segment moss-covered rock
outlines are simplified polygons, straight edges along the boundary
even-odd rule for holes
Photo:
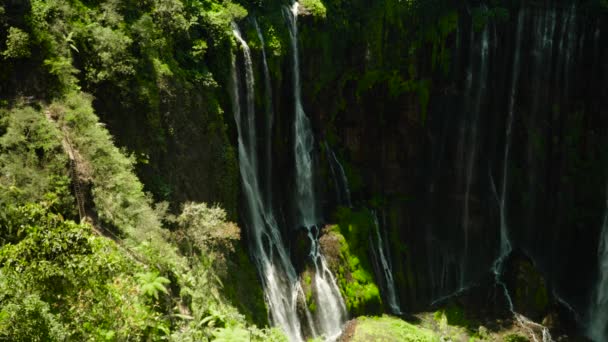
[[[348,310],[351,315],[355,315],[379,313],[382,311],[382,301],[379,289],[375,282],[372,270],[366,257],[362,258],[358,255],[354,254],[351,248],[349,241],[340,232],[337,226],[328,226],[324,228],[324,233],[320,240],[321,247],[326,258],[329,266],[336,278],[336,280],[346,304]]]
[[[544,278],[536,268],[531,259],[520,253],[514,253],[510,259],[505,274],[505,278],[509,287],[514,305],[517,311],[534,320],[540,321],[547,313],[551,304],[548,289]]]

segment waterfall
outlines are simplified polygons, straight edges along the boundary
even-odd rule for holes
[[[296,201],[298,216],[298,221],[301,226],[308,227],[317,224],[317,217],[314,196],[312,154],[314,143],[311,124],[303,108],[301,101],[301,85],[299,69],[299,59],[297,19],[299,6],[299,2],[294,2],[292,7],[283,9],[288,20],[290,37],[292,47],[293,86],[295,113],[294,123],[295,139],[296,185]]]
[[[284,14],[287,19],[292,49],[293,84],[295,111],[294,127],[295,143],[296,192],[295,199],[298,215],[298,225],[308,230],[308,235],[311,240],[311,250],[310,254],[315,267],[314,292],[318,305],[316,321],[320,329],[319,333],[323,335],[330,340],[336,339],[341,333],[341,328],[347,316],[345,305],[334,278],[326,264],[325,259],[321,253],[318,240],[318,229],[316,235],[311,233],[317,223],[316,204],[314,193],[312,155],[314,140],[311,124],[302,107],[299,62],[298,35],[297,20],[299,4],[295,1],[291,8],[285,7]]]
[[[509,239],[506,215],[506,210],[508,174],[508,167],[511,139],[512,127],[514,116],[514,108],[517,92],[517,85],[519,77],[521,40],[522,36],[523,23],[525,15],[524,10],[520,9],[518,16],[517,26],[516,41],[514,56],[513,69],[511,81],[511,88],[509,96],[508,115],[505,136],[505,149],[503,161],[503,174],[501,194],[499,203],[500,219],[500,245],[499,256],[507,256],[511,251],[512,247]]]
[[[392,313],[398,315],[402,313],[400,308],[399,301],[395,286],[392,269],[392,265],[390,262],[390,256],[387,258],[388,248],[386,248],[380,229],[380,225],[376,213],[373,212],[374,223],[376,235],[377,252],[384,277],[386,292],[386,298]],[[387,251],[385,254],[385,248]]]
[[[246,112],[241,110],[240,85],[237,69],[236,56],[232,57],[232,105],[238,133],[238,148],[239,164],[243,193],[246,200],[246,206],[248,220],[247,224],[250,235],[251,250],[264,287],[265,297],[268,304],[272,323],[281,327],[291,341],[303,341],[300,323],[297,312],[298,302],[304,300],[303,292],[295,271],[291,263],[281,238],[279,229],[271,209],[264,204],[260,187],[257,166],[256,133],[254,99],[255,84],[250,49],[241,34],[237,25],[233,23],[233,34],[241,46],[244,60],[245,72]]]
[[[273,106],[272,90],[270,74],[267,61],[267,57],[265,47],[265,41],[256,18],[254,16],[253,23],[257,34],[261,44],[263,67],[265,96],[265,134],[266,144],[265,155],[266,159],[265,170],[265,197],[267,205],[270,207],[272,202],[272,131],[274,117]]]
[[[326,340],[333,341],[339,337],[342,331],[341,329],[346,317],[346,307],[344,302],[341,297],[339,289],[333,276],[326,263],[325,259],[322,254],[319,243],[318,229],[315,227],[307,227],[308,236],[311,241],[311,249],[310,256],[314,265],[315,271],[313,284],[315,288],[315,297],[317,305],[317,323],[321,333]],[[312,232],[316,230],[316,235]]]
[[[514,107],[516,99],[520,65],[520,55],[523,25],[525,16],[524,8],[519,10],[516,32],[516,42],[509,98],[508,109],[508,114],[505,137],[505,149],[503,161],[503,177],[499,202],[500,220],[500,234],[499,253],[497,258],[494,262],[492,268],[496,285],[502,288],[509,310],[513,315],[517,324],[527,331],[535,342],[551,342],[552,338],[547,328],[540,324],[534,322],[523,315],[515,311],[514,304],[507,287],[502,278],[503,269],[505,260],[512,250],[512,245],[509,237],[506,208],[508,183],[508,167],[511,139],[511,133],[514,114]],[[543,38],[540,40],[542,48],[540,52],[544,51],[548,41],[547,35],[548,31],[546,21],[543,17],[543,23],[538,26],[537,34],[541,34]],[[540,331],[540,339],[536,337],[535,329]],[[496,187],[492,181],[493,190],[496,195]],[[542,34],[540,31],[542,25]]]
[[[350,208],[352,208],[352,204],[350,191],[346,174],[343,167],[336,156],[333,150],[329,146],[326,141],[324,144],[328,161],[330,167],[330,171],[332,175],[336,189],[337,203],[340,205],[345,205]]]
[[[567,96],[569,91],[569,78],[571,67],[573,49],[575,49],[576,41],[576,10],[575,3],[573,3],[568,13],[568,17],[566,23],[564,24],[566,32],[563,38],[565,41],[565,59],[563,67],[563,81],[564,83],[563,96]]]
[[[464,235],[464,247],[461,271],[460,288],[464,287],[467,280],[467,269],[469,249],[470,208],[469,207],[471,188],[473,177],[473,173],[476,160],[477,148],[477,139],[478,121],[481,108],[482,99],[484,98],[487,84],[489,45],[489,30],[487,24],[482,32],[479,73],[478,77],[477,90],[473,107],[469,108],[471,112],[469,114],[471,118],[467,142],[469,149],[467,162],[463,217],[462,224]],[[473,69],[471,66],[467,79],[467,92],[471,92],[471,86]]]
[[[606,208],[604,215],[601,233],[598,248],[598,279],[596,287],[594,291],[589,313],[590,321],[587,328],[587,335],[596,342],[605,341],[608,337],[608,190]]]

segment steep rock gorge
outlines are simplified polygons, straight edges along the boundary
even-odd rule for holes
[[[575,322],[565,333],[579,332],[599,341],[607,337],[606,203],[608,127],[608,10],[604,1],[508,1],[303,0],[295,14],[289,1],[221,1],[121,1],[111,2],[76,1],[83,9],[82,19],[62,1],[41,10],[45,1],[4,1],[0,8],[3,60],[0,89],[1,107],[10,107],[22,100],[40,106],[70,87],[92,93],[94,110],[122,148],[132,155],[137,173],[156,201],[169,201],[173,213],[188,200],[220,203],[243,228],[249,243],[239,244],[240,267],[258,266],[271,322],[284,328],[293,340],[337,331],[323,323],[343,321],[347,315],[322,313],[320,298],[353,316],[386,312],[400,314],[434,309],[454,297],[485,313],[484,298],[494,298],[490,314],[503,317],[510,308],[544,324],[557,311],[566,310]],[[9,25],[30,33],[29,57],[11,43]],[[256,303],[244,309],[259,324],[264,324],[266,312]],[[57,24],[47,38],[29,12],[42,16],[41,22]],[[436,312],[449,317],[450,305]],[[242,261],[246,250],[254,263]],[[315,283],[320,268],[323,282]],[[86,21],[99,15],[99,23]]]

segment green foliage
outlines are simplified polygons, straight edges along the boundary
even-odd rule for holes
[[[11,110],[0,110],[0,204],[17,203],[23,203],[27,201],[34,201],[55,209],[72,218],[74,213],[72,204],[74,200],[70,193],[68,180],[67,159],[63,153],[58,130],[48,122],[43,113],[32,108],[19,106]]]
[[[169,34],[187,32],[191,23],[188,22],[187,15],[185,12],[185,7],[183,2],[179,0],[156,0],[155,6],[153,8],[152,16],[164,32]]]
[[[23,226],[19,240],[8,237],[16,232],[1,230],[3,241],[12,240],[13,243],[1,245],[0,254],[0,337],[10,336],[12,340],[22,341],[37,340],[69,340],[98,339],[112,331],[117,339],[142,337],[149,333],[149,324],[161,318],[145,305],[128,271],[139,269],[107,239],[93,236],[90,227],[63,220],[61,216],[49,213],[42,206],[30,204],[23,206],[3,209],[13,214],[8,220]]]
[[[56,316],[52,314],[48,303],[42,301],[38,295],[32,294],[28,294],[23,297],[15,298],[16,300],[4,305],[0,313],[0,337],[11,338],[12,341],[58,341],[65,340],[66,336],[66,331],[64,326],[58,321]],[[0,285],[7,285],[4,281]]]
[[[447,324],[454,326],[459,326],[471,329],[475,329],[475,324],[468,319],[462,307],[452,303],[445,308],[439,310],[434,313],[434,318],[437,320],[441,320],[445,317]]]
[[[250,341],[250,333],[246,330],[240,327],[228,327],[226,328],[219,329],[214,332],[214,341],[221,342],[244,341]]]
[[[182,212],[177,219],[177,223],[188,241],[205,254],[210,252],[227,253],[233,253],[235,250],[235,244],[240,238],[240,229],[233,223],[227,221],[227,214],[221,207],[210,207],[205,203],[185,203],[182,208]]]
[[[99,122],[91,106],[91,98],[83,94],[70,94],[64,100],[54,102],[48,109],[57,119],[59,125],[65,128],[66,137],[83,158],[83,169],[91,173],[83,177],[90,177],[93,185],[92,193],[95,206],[102,221],[117,228],[128,236],[139,242],[148,241],[157,247],[165,253],[171,253],[173,249],[164,242],[160,223],[150,204],[150,199],[143,193],[143,186],[133,172],[133,160],[124,155],[113,143],[110,134]]]
[[[266,46],[267,51],[271,53],[275,57],[281,56],[285,53],[282,41],[277,32],[277,29],[273,26],[268,26],[267,30],[264,33],[265,40]]]
[[[300,4],[305,12],[307,12],[311,14],[315,17],[325,19],[327,15],[327,10],[325,6],[321,0],[300,0]]]
[[[6,50],[2,52],[2,56],[6,59],[13,59],[26,58],[31,55],[30,46],[30,38],[28,33],[18,28],[14,27],[10,27],[8,33],[6,40]]]
[[[223,285],[222,290],[224,297],[244,315],[247,321],[255,324],[261,327],[268,325],[268,311],[266,304],[262,287],[260,283],[256,267],[252,262],[247,252],[244,248],[237,248],[235,253],[231,254],[226,260],[224,268],[216,263],[216,268],[222,280]]]
[[[89,82],[96,83],[113,80],[116,81],[127,78],[135,74],[135,60],[130,53],[130,48],[132,43],[132,39],[119,29],[115,29],[95,23],[88,26],[86,34],[86,45],[89,56],[86,61],[85,70],[85,76]]]
[[[507,342],[529,342],[529,340],[527,337],[517,334],[510,334],[506,336],[505,335],[504,341]]]
[[[170,283],[170,280],[159,275],[158,272],[148,272],[144,273],[139,273],[134,276],[138,279],[141,290],[144,294],[157,300],[159,299],[159,293],[169,294],[165,286],[165,285]]]

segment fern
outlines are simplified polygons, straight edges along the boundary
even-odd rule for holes
[[[169,284],[170,280],[164,277],[160,276],[158,272],[150,272],[146,273],[141,273],[135,274],[138,280],[142,291],[145,295],[152,297],[158,301],[159,292],[169,294],[164,284]]]

